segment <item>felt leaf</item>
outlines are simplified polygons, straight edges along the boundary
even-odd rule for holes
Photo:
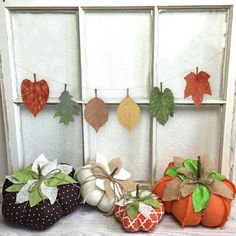
[[[13,176],[9,175],[10,176],[6,176],[6,180],[7,179],[13,183],[16,184],[20,184],[20,181],[19,181],[15,178]]]
[[[212,172],[214,173],[216,179],[219,179],[217,180],[221,181],[225,180],[226,177],[218,172],[216,171]]]
[[[203,71],[198,72],[200,73],[196,72],[197,73],[192,72],[187,75],[184,79],[185,79],[187,84],[186,85],[184,93],[184,97],[192,96],[192,98],[194,102],[197,109],[200,109],[203,99],[204,94],[212,95],[211,89],[208,79],[209,81],[210,76],[209,74]]]
[[[54,175],[54,176],[50,178],[46,178],[43,183],[50,187],[55,187],[60,185],[73,183],[77,183],[77,181],[73,179],[73,178],[68,175],[61,172],[62,173],[58,173]]]
[[[31,80],[26,79],[22,81],[21,86],[21,91],[22,99],[24,104],[31,113],[35,116],[43,109],[47,102],[49,95],[49,88],[47,82],[44,80],[36,81],[36,76],[34,73],[34,82],[29,81]]]
[[[197,165],[197,161],[195,160],[190,159],[186,159],[183,164],[184,166],[185,167],[192,170],[193,171],[196,176],[197,174],[197,169],[198,169]]]
[[[196,188],[192,194],[192,200],[194,211],[195,213],[199,212],[207,207],[207,204],[210,198],[210,193],[207,187],[203,186],[204,185],[199,184],[197,188]]]
[[[25,183],[29,181],[30,180],[39,178],[38,177],[38,175],[33,171],[32,170],[32,165],[29,165],[29,166],[22,170],[16,172],[12,174],[12,177],[20,181],[20,183]]]
[[[139,208],[139,212],[147,219],[151,218],[151,215],[153,211],[153,207],[149,205],[145,204],[141,202],[140,203]]]
[[[137,215],[139,211],[139,202],[138,201],[136,202],[127,208],[126,211],[130,219],[134,218],[136,215],[137,217]]]
[[[29,188],[38,180],[29,180],[26,184],[25,183],[17,194],[16,197],[16,203],[19,204],[17,203],[22,203],[28,201],[29,199]]]
[[[101,127],[107,122],[108,118],[108,114],[109,114],[107,106],[104,102],[104,101],[97,97],[96,97],[92,99],[86,104],[84,113],[86,121],[98,132],[99,128]]]
[[[100,164],[104,167],[105,171],[109,174],[111,174],[108,161],[107,160],[106,156],[98,152],[97,151],[96,156],[95,160],[96,158],[96,163]]]
[[[158,87],[154,87],[151,91],[150,98],[149,110],[151,117],[155,117],[158,122],[162,125],[164,126],[168,120],[169,118],[169,116],[173,116],[174,112],[174,105],[175,107],[174,101],[174,97],[172,91],[168,88],[165,89],[163,93]]]
[[[48,198],[51,204],[54,204],[56,200],[58,192],[58,191],[57,187],[50,187],[46,185],[43,182],[40,187],[41,187],[41,191],[44,196]]]
[[[145,204],[152,206],[153,208],[157,208],[160,207],[160,204],[158,200],[153,198],[146,198],[148,199],[144,199],[143,202]]]
[[[122,125],[129,130],[130,133],[132,129],[133,129],[139,120],[140,118],[140,109],[139,107],[129,95],[127,95],[121,102],[118,107],[117,110],[117,117],[119,121],[121,124]]]
[[[43,153],[42,154],[41,153],[33,163],[32,166],[32,171],[33,171],[38,174],[38,166],[41,168],[50,162],[48,160]]]
[[[178,167],[174,166],[173,166],[167,170],[166,173],[167,175],[172,177],[177,176],[177,171]]]
[[[4,191],[9,192],[19,192],[24,185],[25,184],[14,184],[10,186]]]
[[[59,164],[57,167],[57,169],[60,169],[62,173],[66,174],[70,174],[73,170],[73,167],[71,165],[63,164]]]
[[[57,106],[57,110],[54,116],[54,118],[56,117],[60,117],[59,122],[64,124],[66,127],[70,122],[74,122],[74,117],[75,115],[79,115],[79,104],[72,100],[72,97],[66,89],[66,85],[65,88],[59,98],[60,102]]]
[[[41,168],[42,175],[45,176],[49,175],[50,177],[54,174],[55,174],[55,173],[54,169],[55,171],[57,167],[57,159],[54,159],[54,160],[48,163]],[[49,174],[50,172],[50,175]]]
[[[47,197],[43,195],[43,193],[41,192],[39,184],[38,184],[34,187],[33,187],[29,194],[29,199],[30,207],[33,207],[43,200],[47,199]]]
[[[130,192],[126,194],[122,197],[126,200],[128,200],[134,197],[130,194],[132,193]]]

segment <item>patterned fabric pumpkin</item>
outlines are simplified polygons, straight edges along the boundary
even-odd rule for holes
[[[164,206],[156,196],[149,191],[142,191],[136,190],[138,191],[131,192],[125,195],[123,199],[116,203],[114,210],[115,216],[119,222],[121,222],[125,230],[129,232],[146,231],[150,232],[155,230],[157,225],[162,218],[164,214],[165,210],[164,211]]]
[[[231,201],[235,195],[235,188],[234,184],[212,168],[211,162],[209,156],[203,156],[197,160],[187,159],[185,160],[181,158],[177,157],[174,158],[174,162],[170,163],[165,171],[164,176],[153,188],[152,192],[161,197],[166,209],[166,212],[173,214],[183,227],[186,226],[201,224],[208,227],[222,227],[226,222],[230,212],[231,206]]]
[[[20,171],[18,171],[7,177],[3,187],[3,194],[2,213],[5,219],[9,223],[19,225],[23,225],[30,228],[41,230],[46,229],[56,223],[59,219],[75,210],[79,204],[79,185],[72,177],[74,173],[72,166],[65,164],[58,164],[56,160],[49,162],[42,153],[37,160],[31,165]]]

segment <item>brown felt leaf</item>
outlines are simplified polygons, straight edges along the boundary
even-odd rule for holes
[[[139,120],[140,118],[140,109],[139,107],[129,95],[127,95],[121,102],[118,107],[117,110],[117,117],[120,123],[126,128],[130,131],[131,131]]]
[[[185,77],[184,79],[186,80],[187,84],[185,88],[184,95],[185,98],[191,95],[194,102],[197,109],[200,109],[200,105],[201,106],[204,94],[212,95],[211,94],[211,89],[208,79],[209,81],[210,76],[209,74],[203,71],[198,72],[200,73],[196,72],[197,73],[192,72]]]
[[[109,114],[107,106],[104,102],[104,101],[99,98],[96,97],[92,99],[86,104],[84,113],[86,121],[98,132],[99,128],[103,126],[106,122],[108,119],[108,114]]]

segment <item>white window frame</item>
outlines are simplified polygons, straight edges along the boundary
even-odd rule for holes
[[[219,166],[219,170],[228,177],[232,177],[233,158],[230,153],[233,108],[234,102],[234,87],[236,75],[235,64],[236,66],[236,44],[231,42],[236,42],[236,20],[232,16],[236,14],[236,8],[233,0],[201,0],[197,1],[191,0],[138,0],[134,1],[130,0],[123,1],[111,0],[107,1],[103,0],[90,1],[86,0],[43,0],[7,0],[4,2],[0,1],[0,48],[2,56],[3,81],[2,85],[6,91],[3,95],[5,118],[5,122],[7,142],[7,155],[9,166],[9,172],[17,170],[23,166],[23,155],[19,114],[20,110],[19,105],[23,102],[17,96],[14,80],[15,76],[13,49],[10,16],[12,10],[44,10],[65,9],[78,11],[79,23],[80,47],[80,59],[81,77],[82,85],[86,78],[85,70],[86,66],[84,46],[84,11],[90,9],[141,9],[145,10],[149,9],[153,11],[153,29],[158,18],[158,9],[165,8],[216,9],[227,8],[229,12],[229,23],[231,24],[228,40],[227,56],[225,65],[224,76],[228,80],[224,87],[228,95],[221,100],[215,100],[203,101],[203,104],[216,104],[221,106],[224,115],[222,121],[223,122],[222,131]],[[142,184],[153,184],[155,175],[156,161],[156,121],[151,119],[150,138],[151,142],[150,153],[150,181]],[[150,86],[155,86],[158,79],[156,75],[156,31],[153,30],[152,47],[152,70],[150,82]],[[89,152],[88,141],[88,132],[86,123],[83,115],[83,134],[84,156],[84,163],[88,163]],[[181,99],[175,99],[175,104],[179,105],[193,104],[192,101]],[[150,102],[144,98],[136,102],[140,104],[147,104]],[[77,103],[81,104],[84,111],[86,100],[77,100]],[[109,104],[118,104],[117,100],[113,99],[105,101]],[[49,99],[48,104],[57,104],[59,100]]]

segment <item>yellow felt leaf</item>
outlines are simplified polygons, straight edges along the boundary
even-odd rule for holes
[[[129,95],[127,95],[121,102],[118,107],[117,110],[117,117],[120,123],[131,132],[131,131],[139,120],[140,118],[140,109],[139,107]]]

